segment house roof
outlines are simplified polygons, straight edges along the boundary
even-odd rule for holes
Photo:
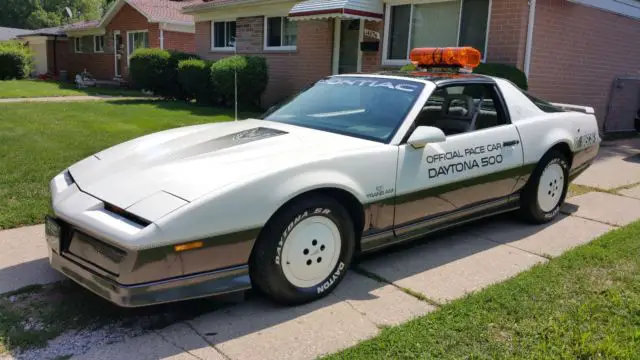
[[[0,41],[5,40],[9,40],[14,38],[25,33],[27,33],[31,31],[32,30],[14,28],[2,27],[0,27]]]
[[[188,14],[196,12],[203,10],[223,7],[230,6],[253,5],[251,4],[265,3],[267,2],[271,4],[282,2],[288,2],[292,0],[202,0],[202,1],[187,5],[183,9],[183,13]]]
[[[328,18],[338,17],[343,18],[362,18],[374,20],[381,20],[383,16],[383,7],[382,0],[308,0],[295,4],[289,12],[289,17],[300,20]]]
[[[43,28],[34,30],[30,30],[17,36],[19,38],[31,36],[65,36],[64,27],[65,26],[56,26],[58,27]]]
[[[87,29],[96,27],[99,23],[101,21],[97,20],[86,20],[88,21],[83,21],[77,22],[63,26],[63,30],[67,31],[68,30],[76,30]]]
[[[183,0],[179,1],[173,0],[124,0],[148,18],[151,22],[192,22],[193,20],[192,15],[182,14],[182,9],[188,6],[203,3],[203,0]]]

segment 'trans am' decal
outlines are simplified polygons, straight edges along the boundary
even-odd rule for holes
[[[384,87],[389,89],[402,91],[407,92],[413,92],[418,90],[419,86],[414,84],[403,82],[402,83],[389,81],[386,79],[368,80],[364,79],[332,78],[331,79],[321,80],[318,82],[320,83],[332,85],[342,85],[364,87]]]

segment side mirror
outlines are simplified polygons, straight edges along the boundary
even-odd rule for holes
[[[438,128],[434,127],[426,126],[418,126],[413,132],[406,143],[410,144],[413,148],[421,148],[425,146],[429,143],[440,143],[446,141],[446,136],[442,130]]]

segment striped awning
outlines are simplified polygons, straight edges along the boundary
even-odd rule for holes
[[[383,17],[383,5],[382,0],[307,0],[294,5],[287,16],[292,20],[301,20],[331,18],[363,19],[381,21]]]

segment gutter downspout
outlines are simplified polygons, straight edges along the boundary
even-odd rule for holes
[[[58,71],[57,70],[57,35],[54,35],[53,46],[53,73],[54,77],[56,75]]]
[[[524,64],[524,72],[527,78],[529,78],[530,73],[531,59],[532,55],[533,35],[535,19],[536,0],[529,0],[529,11],[527,33],[526,44]]]
[[[164,33],[163,26],[164,25],[160,24],[160,49],[164,49]]]

